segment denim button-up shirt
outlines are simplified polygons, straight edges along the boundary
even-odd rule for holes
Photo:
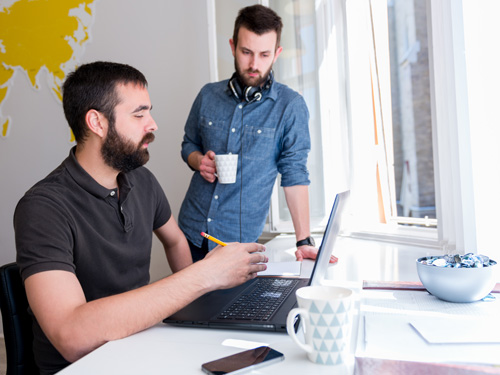
[[[179,214],[179,226],[192,243],[200,248],[203,239],[199,232],[205,232],[225,242],[255,242],[261,234],[268,214],[271,194],[278,172],[281,173],[281,186],[310,185],[307,167],[307,158],[310,147],[310,139],[308,125],[309,114],[303,97],[283,84],[274,81],[269,90],[265,91],[261,100],[248,103],[237,100],[228,87],[228,80],[207,84],[201,90],[194,102],[186,124],[181,153],[183,160],[187,163],[188,157],[194,150],[204,154],[211,149],[217,154],[238,154],[237,181],[232,184],[209,183],[200,175],[199,171],[195,171]],[[209,250],[217,245],[209,241]]]

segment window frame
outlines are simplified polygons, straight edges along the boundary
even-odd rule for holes
[[[464,49],[464,29],[462,9],[462,1],[444,0],[439,2],[427,0],[430,68],[432,126],[434,161],[434,172],[436,192],[437,229],[397,226],[392,223],[371,225],[362,228],[356,227],[350,230],[350,235],[354,237],[402,243],[416,244],[441,249],[445,252],[456,251],[476,251],[476,234],[472,174],[469,113],[465,55],[461,53]]]

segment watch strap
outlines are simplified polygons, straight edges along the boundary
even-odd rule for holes
[[[296,242],[296,246],[298,249],[298,247],[306,245],[315,247],[315,242],[313,237],[312,236],[308,236],[308,237],[302,240]]]

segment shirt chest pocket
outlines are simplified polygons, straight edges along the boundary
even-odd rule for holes
[[[202,116],[200,119],[200,129],[204,152],[205,153],[210,150],[214,151],[216,154],[225,153],[227,152],[227,140],[229,132],[228,129],[229,124],[223,120],[211,119]]]
[[[243,156],[245,159],[262,160],[273,158],[275,153],[275,129],[262,127],[245,126],[243,138]]]

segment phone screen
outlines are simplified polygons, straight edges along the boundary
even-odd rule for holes
[[[232,374],[238,374],[255,369],[268,364],[283,360],[285,355],[269,347],[263,346],[257,348],[245,351],[207,363],[203,364],[202,368],[205,373],[213,375]]]

